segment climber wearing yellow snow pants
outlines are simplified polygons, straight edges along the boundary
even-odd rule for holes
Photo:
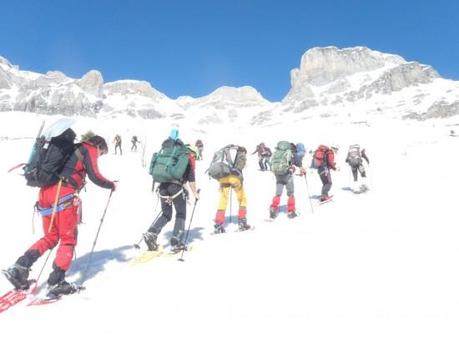
[[[234,145],[227,145],[215,153],[211,164],[208,170],[210,176],[219,182],[220,198],[217,211],[215,218],[214,233],[225,233],[224,225],[225,219],[225,213],[231,191],[234,190],[239,204],[238,221],[238,226],[240,231],[252,228],[247,224],[246,211],[247,200],[243,185],[243,176],[242,171],[246,164],[246,157],[247,151],[245,147]]]
[[[246,208],[247,200],[245,192],[241,181],[239,177],[234,175],[230,175],[219,179],[220,189],[220,198],[216,215],[215,223],[220,225],[224,223],[225,214],[231,189],[235,191],[239,206],[238,219],[246,219]]]

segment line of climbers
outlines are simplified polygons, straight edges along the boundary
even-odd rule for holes
[[[76,287],[65,280],[65,275],[70,267],[77,242],[77,227],[80,219],[81,201],[78,195],[85,184],[86,176],[98,186],[116,191],[116,181],[111,181],[102,176],[98,168],[98,158],[109,151],[105,139],[90,132],[83,136],[80,143],[74,144],[76,135],[72,129],[64,127],[58,135],[46,138],[38,136],[31,158],[24,168],[24,173],[28,185],[40,187],[37,208],[42,215],[44,236],[27,249],[12,266],[2,272],[16,289],[27,289],[29,285],[28,277],[31,267],[39,257],[59,244],[53,264],[53,269],[48,278],[48,294],[55,296],[76,292]],[[171,219],[175,208],[175,221],[170,243],[172,251],[177,252],[186,249],[184,237],[187,211],[188,185],[196,202],[199,198],[195,175],[196,160],[202,159],[203,142],[198,140],[195,145],[186,145],[180,140],[178,129],[172,129],[169,136],[162,144],[160,150],[153,155],[148,172],[153,176],[153,191],[158,182],[157,192],[161,202],[161,211],[142,237],[149,250],[157,250],[159,246],[157,240],[162,229]],[[245,147],[234,145],[227,145],[216,152],[206,172],[219,183],[220,198],[214,221],[214,233],[224,233],[225,213],[232,190],[234,190],[239,204],[238,217],[238,228],[242,231],[252,228],[247,222],[247,198],[244,188],[242,172],[246,165],[247,151]],[[306,171],[302,164],[306,149],[302,143],[293,144],[287,141],[279,141],[273,153],[264,143],[260,144],[252,154],[258,153],[260,170],[270,169],[275,174],[276,190],[269,208],[269,214],[272,219],[277,217],[282,194],[285,186],[287,195],[287,214],[290,219],[297,216],[294,192],[294,174],[305,176]],[[335,155],[338,149],[336,145],[329,147],[321,145],[314,152],[311,167],[316,168],[322,182],[321,201],[328,201],[332,183],[330,170],[336,170]],[[350,167],[356,183],[359,172],[362,178],[366,177],[362,159],[369,163],[365,150],[358,145],[351,145],[346,160]]]

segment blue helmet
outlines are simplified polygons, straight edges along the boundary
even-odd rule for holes
[[[174,129],[171,129],[169,136],[172,140],[177,140],[179,137],[179,132],[177,128],[172,128]]]

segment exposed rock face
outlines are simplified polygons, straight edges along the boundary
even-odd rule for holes
[[[412,113],[412,114],[404,116],[404,118],[411,119],[424,120],[432,118],[444,118],[459,115],[459,100],[452,103],[449,103],[445,101],[439,101],[434,103],[428,108],[426,112],[420,114],[416,113]]]
[[[93,70],[83,76],[80,80],[76,81],[76,83],[83,91],[88,93],[97,97],[103,97],[103,79],[102,75],[99,71]]]
[[[10,75],[8,74],[0,67],[0,89],[7,89],[11,88],[12,83]]]
[[[152,88],[149,82],[144,81],[126,80],[120,80],[122,81],[111,82],[104,85],[104,93],[108,96],[112,95],[117,94],[125,96],[130,95],[138,95],[158,100],[162,99],[167,97],[165,95]]]
[[[434,116],[443,116],[455,113],[454,101],[459,99],[459,84],[452,85],[449,91],[457,95],[451,104],[451,96],[448,101],[441,98],[436,100],[433,105],[427,94],[438,93],[434,85],[437,80],[443,80],[440,76],[432,67],[415,62],[408,62],[399,56],[381,53],[363,47],[340,49],[332,47],[310,49],[302,57],[300,67],[291,71],[291,89],[282,102],[284,111],[296,113],[314,110],[321,113],[321,107],[336,106],[338,110],[323,109],[330,116],[339,112],[339,106],[351,108],[355,102],[364,102],[368,104],[367,109],[376,108],[393,108],[393,112],[405,113],[409,112],[409,106],[419,106],[429,110],[420,112],[417,110],[405,118],[425,118]],[[375,106],[371,106],[375,102],[379,103]],[[385,100],[386,104],[379,104]]]
[[[401,65],[406,62],[403,58],[393,55],[385,54],[362,47],[343,49],[339,49],[335,47],[327,47],[325,48],[314,48],[309,50],[302,56],[301,61],[300,68],[291,70],[291,89],[284,101],[299,101],[309,97],[314,97],[313,87],[318,87],[330,84],[334,85],[328,89],[329,93],[343,92],[351,86],[346,78],[355,74],[364,72],[368,73],[385,67]]]

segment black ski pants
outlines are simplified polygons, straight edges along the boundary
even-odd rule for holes
[[[365,179],[366,175],[365,169],[362,163],[361,163],[357,165],[350,165],[354,181],[355,182],[357,182],[358,178],[358,173],[360,173],[361,177]]]
[[[162,213],[160,217],[152,224],[149,231],[159,234],[164,226],[172,219],[172,205],[175,209],[176,215],[172,237],[183,243],[186,215],[186,196],[182,185],[171,183],[161,183],[159,187],[159,197],[160,195]]]

